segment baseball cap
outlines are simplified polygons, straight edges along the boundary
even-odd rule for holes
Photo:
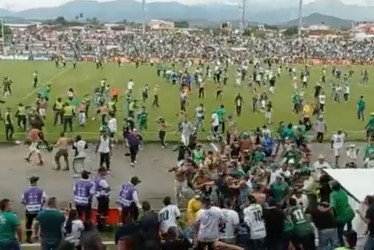
[[[133,176],[131,179],[131,183],[135,185],[139,184],[140,183],[141,183],[140,179],[136,176]]]
[[[39,178],[40,177],[34,175],[29,178],[30,183],[34,183],[38,182]]]

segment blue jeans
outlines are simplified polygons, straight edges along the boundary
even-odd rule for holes
[[[319,236],[319,246],[321,250],[327,250],[334,249],[338,247],[339,247],[338,233],[336,228],[332,228],[328,229],[318,230]]]
[[[364,249],[365,250],[374,250],[374,235],[372,234],[370,235],[369,235],[365,244]]]
[[[352,221],[338,221],[337,224],[337,229],[338,237],[340,245],[340,246],[344,246],[343,234],[345,226],[346,225],[347,225],[347,229],[348,231],[352,230]]]
[[[7,242],[0,242],[0,249],[9,250],[20,250],[20,246],[18,241],[9,241]]]
[[[42,240],[41,243],[41,250],[57,250],[60,244],[60,241],[54,241]]]

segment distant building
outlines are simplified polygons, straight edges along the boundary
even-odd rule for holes
[[[353,24],[351,31],[351,36],[355,39],[361,40],[365,39],[372,38],[374,37],[374,23],[372,22],[360,22]]]
[[[330,30],[330,27],[327,25],[323,24],[320,24],[316,25],[311,25],[307,28],[304,30],[311,31],[323,31]]]
[[[152,20],[150,21],[149,21],[148,25],[151,31],[152,30],[167,30],[174,29],[175,25],[174,22],[167,21],[161,20]]]

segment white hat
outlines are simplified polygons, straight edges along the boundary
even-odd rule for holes
[[[351,144],[350,146],[351,148],[355,148],[357,146],[355,144]]]
[[[323,156],[322,154],[318,156],[318,159],[325,159],[324,154]]]
[[[295,164],[295,161],[292,157],[288,162],[288,164]]]

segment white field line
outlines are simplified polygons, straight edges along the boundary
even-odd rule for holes
[[[56,74],[48,80],[45,84],[44,84],[40,86],[45,86],[49,84],[51,84],[52,85],[54,80],[61,76],[62,75],[70,70],[71,69],[65,69],[61,71]],[[38,90],[38,88],[35,89],[28,94],[22,98],[20,99],[22,100],[26,100],[36,93]]]
[[[21,245],[22,249],[24,247],[37,247],[41,246],[40,243],[35,243],[31,244],[23,244]],[[103,244],[106,245],[114,245],[114,241],[104,241]]]

